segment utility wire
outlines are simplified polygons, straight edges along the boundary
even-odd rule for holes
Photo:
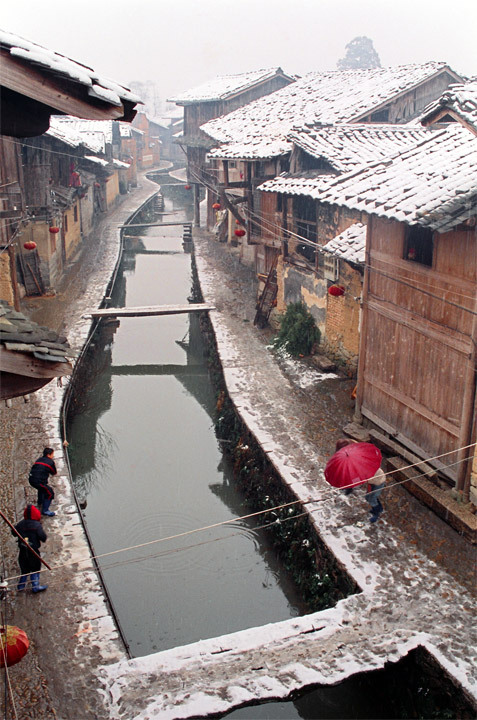
[[[298,500],[251,513],[240,517],[232,518],[209,525],[175,534],[170,536],[159,538],[139,544],[88,557],[84,559],[52,566],[52,571],[80,563],[110,557],[117,554],[180,538],[200,532],[259,516],[299,504],[304,505],[333,501],[332,497],[327,498],[311,498],[307,500]],[[383,476],[388,477],[394,474],[470,448],[475,447],[476,443],[471,444],[412,464],[383,473]],[[426,471],[408,478],[395,482],[383,488],[383,492],[421,477],[428,475]],[[446,466],[451,467],[470,460],[474,456],[469,456]],[[356,487],[354,484],[340,486],[340,490]],[[19,574],[6,579],[7,583],[19,577]],[[291,516],[291,520],[299,516]]]

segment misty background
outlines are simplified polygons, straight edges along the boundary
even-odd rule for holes
[[[219,75],[279,66],[287,73],[301,75],[313,70],[333,70],[345,55],[345,45],[355,37],[364,35],[372,40],[383,67],[431,60],[446,61],[456,72],[469,77],[477,75],[477,0],[318,0],[84,0],[73,2],[62,0],[17,0],[2,5],[1,28],[19,35],[89,66],[99,73],[129,87],[134,80],[149,84],[149,105],[154,100],[153,115],[167,109],[166,99]]]

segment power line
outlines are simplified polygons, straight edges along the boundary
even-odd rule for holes
[[[241,521],[294,506],[298,504],[303,505],[332,501],[332,497],[327,498],[311,498],[307,500],[300,499],[238,517],[233,518],[161,538],[96,555],[90,555],[82,560],[77,560],[59,565],[53,565],[51,569],[53,571],[79,563],[95,561],[107,557],[176,539]],[[416,467],[425,463],[430,463],[435,460],[475,447],[477,443],[473,443],[436,456],[424,459],[382,474],[386,478],[396,473]],[[428,475],[427,470],[409,478],[395,482],[384,487],[383,492],[416,479]],[[445,467],[452,467],[472,459],[473,455],[449,464]],[[354,484],[340,486],[340,490],[356,487]],[[19,575],[6,578],[7,582],[17,579]],[[164,553],[176,552],[177,548]],[[290,516],[291,521],[299,516]],[[332,486],[325,486],[327,490]],[[138,560],[134,559],[130,562]]]

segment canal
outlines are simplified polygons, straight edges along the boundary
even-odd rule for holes
[[[232,468],[222,449],[228,438],[217,438],[213,428],[216,394],[210,382],[198,317],[189,314],[163,317],[123,318],[119,322],[102,322],[83,361],[69,418],[70,458],[77,495],[83,503],[85,522],[97,555],[135,547],[99,560],[102,574],[132,656],[139,656],[211,637],[296,616],[307,611],[294,586],[281,567],[259,520],[241,521],[167,541],[155,541],[241,516],[249,512],[233,481]],[[126,237],[124,254],[112,295],[112,305],[119,307],[185,303],[193,291],[191,255],[182,249],[182,226],[152,227],[135,237]],[[185,202],[187,192],[173,189],[166,195],[164,220],[190,220],[191,206]]]

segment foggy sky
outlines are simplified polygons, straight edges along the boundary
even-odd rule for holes
[[[280,65],[288,74],[303,74],[309,71],[335,69],[338,60],[345,55],[345,44],[358,35],[365,35],[371,38],[383,66],[435,60],[445,61],[457,72],[468,76],[477,75],[477,0],[120,0],[13,0],[2,4],[0,28],[15,33],[92,67],[98,72],[127,86],[131,80],[152,81],[157,84],[161,101],[220,74],[232,74]]]

